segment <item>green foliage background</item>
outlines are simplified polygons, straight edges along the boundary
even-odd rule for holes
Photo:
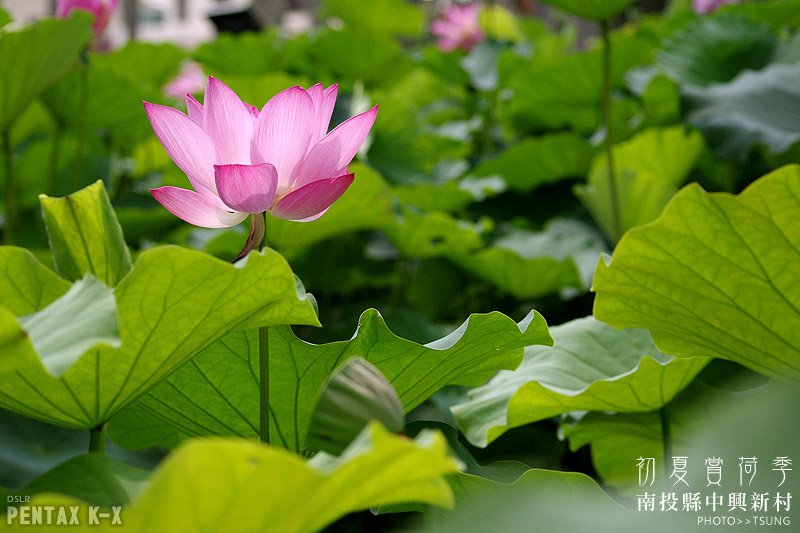
[[[5,148],[1,173],[4,246],[0,247],[0,496],[31,495],[35,504],[124,505],[125,530],[353,531],[396,530],[465,531],[691,530],[696,516],[636,513],[637,457],[655,457],[662,490],[671,456],[690,456],[698,473],[704,457],[725,455],[731,480],[739,455],[758,455],[767,477],[769,459],[796,454],[800,337],[800,1],[745,1],[700,17],[679,0],[659,14],[646,13],[638,1],[547,1],[557,15],[550,25],[496,5],[484,6],[480,20],[488,39],[470,52],[441,53],[428,33],[432,10],[403,0],[325,0],[318,29],[289,38],[274,29],[222,36],[193,50],[136,42],[106,53],[88,50],[90,19],[84,14],[18,28],[0,8],[0,130]],[[288,85],[340,84],[333,125],[378,103],[380,110],[369,140],[352,166],[356,182],[322,219],[304,224],[267,217],[267,249],[231,266],[247,235],[246,225],[217,231],[190,227],[163,210],[147,190],[162,185],[189,185],[152,134],[140,101],[183,106],[163,95],[163,86],[191,59],[257,107]],[[305,448],[312,412],[329,376],[354,356],[375,364],[394,388],[407,415],[404,436],[370,423],[339,458]],[[269,325],[272,447],[258,445],[258,329]],[[610,65],[605,65],[601,34],[578,40],[575,16],[610,27]],[[108,430],[108,455],[86,454],[88,430]]]

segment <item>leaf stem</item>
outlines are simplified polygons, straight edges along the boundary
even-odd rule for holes
[[[5,174],[4,178],[5,184],[5,209],[4,232],[4,241],[7,245],[15,243],[15,236],[17,220],[17,212],[14,170],[13,153],[11,142],[10,127],[2,132],[2,149]]]
[[[605,132],[605,147],[609,185],[609,194],[611,213],[610,237],[615,243],[621,236],[621,231],[616,171],[614,162],[613,147],[614,142],[611,109],[611,49],[610,24],[608,20],[600,22],[603,45],[603,52],[602,73],[603,77],[602,92],[602,113]]]
[[[104,423],[90,430],[90,436],[89,451],[90,453],[94,452],[102,454],[105,454],[106,434],[106,424]]]
[[[74,192],[79,189],[82,182],[81,175],[83,171],[84,157],[87,131],[88,127],[87,123],[89,92],[89,72],[88,63],[81,66],[80,73],[80,81],[79,92],[80,104],[77,129],[77,142],[75,159],[74,174],[72,180],[72,190],[69,192]]]
[[[259,355],[260,377],[260,402],[259,435],[262,443],[269,444],[270,440],[269,431],[270,408],[269,385],[269,328],[266,326],[259,328]]]

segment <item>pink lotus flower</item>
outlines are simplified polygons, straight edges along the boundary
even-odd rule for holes
[[[179,73],[164,86],[164,94],[167,96],[176,100],[181,100],[188,94],[197,94],[205,87],[207,78],[199,65],[194,62],[186,62],[182,67]]]
[[[484,40],[486,34],[480,29],[478,18],[480,7],[476,2],[469,5],[451,4],[444,11],[441,17],[431,24],[431,33],[439,38],[437,44],[441,50],[448,52],[460,48],[468,53],[476,45]]]
[[[721,6],[727,4],[733,4],[738,2],[738,0],[693,0],[692,4],[695,11],[699,14],[706,14],[711,12],[715,10]]]
[[[325,88],[320,83],[306,90],[296,86],[285,90],[271,98],[261,110],[242,102],[234,92],[219,80],[209,76],[203,105],[186,94],[188,116],[173,108],[144,102],[144,106],[155,133],[175,163],[187,176],[194,190],[166,186],[150,190],[154,197],[174,215],[196,226],[214,228],[235,226],[249,215],[267,211],[277,217],[298,221],[309,221],[320,217],[349,187],[355,176],[346,170],[371,129],[377,113],[377,106],[345,121],[326,134],[337,95],[337,85]]]
[[[73,10],[78,9],[89,11],[94,17],[92,28],[96,38],[100,38],[108,24],[110,17],[116,10],[118,6],[118,0],[56,0],[56,15],[60,18],[66,18]]]

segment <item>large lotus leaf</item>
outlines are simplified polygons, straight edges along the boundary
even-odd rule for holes
[[[120,408],[140,395],[216,339],[236,328],[292,323],[317,324],[317,319],[309,300],[298,292],[294,276],[284,259],[273,250],[250,255],[246,261],[231,265],[199,252],[168,246],[142,252],[133,268],[114,290],[118,310],[121,345],[119,349],[104,347],[87,352],[59,379],[53,378],[42,368],[28,368],[0,376],[0,406],[53,424],[82,429],[92,428],[107,420]],[[21,300],[34,301],[39,289],[28,280],[19,285],[9,271],[3,271],[0,286],[9,285],[29,292]],[[34,265],[38,273],[47,270],[41,265]]]
[[[719,13],[724,14],[731,14],[739,16],[744,16],[749,20],[755,23],[761,23],[769,25],[772,29],[779,30],[790,28],[797,28],[800,24],[800,2],[797,0],[767,0],[759,2],[742,2],[720,6]]]
[[[781,153],[800,139],[800,63],[774,63],[758,71],[744,71],[730,82],[722,84],[712,84],[705,88],[684,88],[692,109],[688,116],[689,122],[702,130],[710,145],[719,155],[732,159],[744,159],[753,145],[764,144],[773,153]]]
[[[670,125],[680,122],[681,111],[680,106],[680,95],[678,85],[665,75],[656,75],[649,79],[647,85],[641,90],[641,101],[643,116],[642,126],[648,127]]]
[[[712,513],[712,498],[736,492],[749,494],[769,492],[771,502],[784,473],[787,481],[776,491],[782,494],[795,493],[800,484],[793,472],[772,470],[775,457],[792,457],[793,446],[800,438],[799,425],[786,422],[800,417],[800,398],[796,387],[776,387],[772,384],[742,393],[728,394],[721,404],[714,400],[720,395],[680,397],[681,406],[673,418],[674,437],[671,456],[687,457],[687,486],[669,477],[672,470],[671,458],[663,462],[663,445],[656,436],[656,448],[636,446],[628,438],[628,430],[621,424],[607,426],[608,450],[615,452],[619,471],[625,470],[632,489],[625,509],[616,507],[589,478],[575,473],[531,471],[510,486],[462,475],[450,476],[456,497],[456,509],[450,513],[433,512],[428,515],[432,519],[426,532],[469,532],[590,531],[611,531],[624,533],[692,531],[698,529],[698,513],[683,511],[681,502],[682,494],[699,492],[702,512]],[[654,485],[637,486],[638,457],[656,459]],[[723,457],[721,486],[709,485],[705,458]],[[749,487],[747,474],[741,483],[739,473],[742,457],[757,457],[756,475]],[[740,529],[759,531],[764,527],[747,527],[744,520],[753,520],[752,516],[738,510],[729,511],[726,499],[717,513],[729,513],[742,521]],[[637,494],[655,494],[655,512],[637,511]],[[677,512],[659,511],[663,493],[677,493],[678,508]],[[628,418],[632,415],[604,415],[592,413],[587,417]],[[655,435],[661,435],[657,424],[653,429]],[[528,476],[533,476],[529,483],[522,483]],[[483,496],[476,491],[485,486]]]
[[[705,145],[699,132],[686,133],[681,126],[664,129],[647,129],[626,142],[613,146],[616,177],[618,228],[613,221],[613,206],[609,183],[606,154],[600,154],[593,163],[587,184],[575,186],[574,192],[587,207],[603,229],[613,239],[617,241],[626,230],[654,220],[687,177]]]
[[[477,476],[461,473],[448,476],[448,481],[453,489],[456,499],[456,509],[447,512],[436,510],[426,513],[425,527],[422,531],[439,533],[446,532],[487,532],[498,531],[519,533],[534,531],[618,531],[619,524],[630,519],[631,513],[619,505],[591,478],[581,473],[530,469],[512,483],[501,483]]]
[[[438,211],[433,211],[425,213],[406,208],[401,214],[381,228],[383,232],[404,257],[425,258],[454,254],[463,254],[477,249],[482,246],[482,235],[490,223],[483,220],[476,223],[457,219],[446,213]]]
[[[372,93],[375,103],[392,102],[392,105],[382,105],[373,128],[374,138],[368,154],[371,165],[380,170],[390,182],[405,184],[417,182],[430,182],[430,176],[435,173],[439,164],[448,160],[464,159],[468,154],[470,148],[464,137],[456,138],[452,135],[445,135],[441,128],[437,131],[432,128],[435,110],[441,110],[446,105],[453,106],[448,109],[456,120],[468,118],[463,116],[464,103],[460,95],[454,94],[455,90],[445,80],[422,68],[415,68],[396,82]]]
[[[362,81],[369,86],[384,86],[401,72],[410,67],[410,62],[399,44],[389,40],[378,40],[358,33],[328,30],[321,33],[310,47],[308,52],[318,73],[326,73],[342,83],[358,81]]]
[[[115,146],[127,154],[143,139],[153,132],[146,115],[142,110],[142,101],[158,102],[164,99],[161,89],[128,77],[112,67],[105,62],[99,64],[91,63],[85,67],[89,72],[75,71],[50,87],[43,95],[43,101],[60,123],[67,127],[77,130],[81,127],[81,121],[85,119],[85,126],[90,132],[102,131],[109,135]],[[87,111],[82,111],[81,90],[82,76],[86,76],[88,86]]]
[[[500,41],[504,41],[516,43],[523,42],[526,38],[519,21],[516,15],[509,9],[501,5],[493,4],[483,5],[479,13],[479,24],[489,38]]]
[[[21,368],[29,367],[46,364],[44,359],[39,358],[25,330],[15,315],[4,308],[0,306],[0,355],[0,375],[13,372]]]
[[[675,358],[660,353],[653,344],[649,334],[643,330],[616,330],[588,316],[551,328],[554,340],[553,347],[528,346],[523,362],[517,370],[501,372],[486,384],[471,391],[467,401],[451,408],[470,443],[485,447],[508,429],[570,411],[593,410],[628,412],[652,411],[661,407],[686,385],[708,362],[707,358]]]
[[[566,55],[560,54],[554,57],[535,57],[531,61],[508,70],[506,84],[515,96],[500,110],[514,123],[531,130],[570,128],[581,133],[592,133],[600,125],[602,65],[602,55],[599,49]],[[652,62],[653,49],[651,42],[640,36],[625,36],[614,37],[612,47],[612,87],[623,86],[624,74],[633,67],[646,65]],[[614,100],[615,112],[626,112],[626,100]]]
[[[186,58],[186,53],[173,45],[131,42],[124,47],[108,54],[90,53],[85,73],[75,72],[54,85],[43,94],[43,100],[60,123],[65,126],[78,129],[83,119],[89,131],[100,130],[109,135],[119,149],[127,153],[152,131],[141,106],[142,100],[160,102],[164,99],[163,86],[178,70],[181,63]],[[82,110],[82,78],[85,74],[88,85],[87,110]]]
[[[643,413],[620,413],[612,414],[596,412],[586,414],[577,423],[561,425],[561,432],[569,441],[570,450],[576,451],[587,445],[591,445],[590,450],[593,465],[603,483],[631,496],[639,489],[635,458],[641,457],[656,458],[660,472],[663,472],[664,443],[661,413],[657,411]],[[672,444],[674,444],[682,431],[677,431],[676,420],[670,417]],[[676,455],[682,454],[682,450],[678,446]],[[675,412],[671,404],[670,411]]]
[[[93,184],[64,198],[55,198],[41,195],[40,200],[51,249],[53,253],[57,270],[62,276],[70,280],[77,280],[89,272],[109,286],[115,286],[131,268],[131,258],[120,227],[102,181],[98,181]]]
[[[609,19],[618,14],[628,6],[633,3],[633,0],[543,0],[543,2],[562,9],[580,17],[601,21]]]
[[[178,73],[179,67],[186,57],[186,51],[172,44],[164,43],[148,43],[131,40],[123,47],[108,53],[98,53],[91,56],[92,66],[111,71],[127,79],[132,80],[139,84],[145,84],[154,89],[162,89],[165,84]]]
[[[564,26],[561,31],[554,32],[548,22],[538,17],[517,17],[517,22],[526,39],[534,48],[537,55],[552,57],[560,56],[569,51],[575,49],[577,33],[574,26]],[[512,53],[505,56],[512,64],[524,59],[519,53]]]
[[[459,62],[469,77],[471,86],[480,91],[493,91],[497,89],[499,80],[498,73],[498,59],[505,50],[505,46],[501,44],[490,41],[485,41],[478,44],[466,55]]]
[[[44,308],[69,290],[70,284],[39,261],[30,250],[11,246],[0,247],[0,304],[17,316],[27,315]]]
[[[681,125],[668,128],[654,128],[645,130],[629,140],[614,146],[614,164],[619,171],[644,171],[661,177],[671,186],[678,187],[686,178],[703,146],[702,136],[696,131],[687,132]],[[607,166],[606,157],[603,151],[593,163],[592,173]]]
[[[42,475],[70,459],[86,452],[90,441],[90,435],[88,431],[58,427],[0,409],[0,484],[12,489],[21,489]],[[164,456],[163,450],[150,450],[146,452],[130,452],[120,449],[111,442],[107,442],[105,452],[107,456],[150,471]]]
[[[498,177],[489,177],[485,178],[466,178],[460,181],[417,183],[406,185],[395,185],[392,192],[400,204],[414,207],[426,211],[443,211],[447,213],[455,213],[461,211],[470,204],[477,200],[482,200],[489,196],[504,191],[506,187],[504,182]]]
[[[496,157],[482,161],[471,173],[480,176],[500,176],[511,189],[519,191],[529,191],[541,185],[555,182],[567,178],[583,177],[588,173],[592,156],[598,151],[583,136],[567,133],[559,133],[526,139],[511,146]]]
[[[12,144],[17,147],[18,155],[25,152],[24,142],[35,142],[36,139],[52,135],[54,131],[54,122],[50,114],[44,105],[38,99],[29,105],[19,116],[15,121],[10,136]]]
[[[399,36],[417,36],[422,32],[425,21],[425,16],[421,7],[401,0],[373,0],[367,3],[357,0],[324,0],[323,4],[328,14],[333,15],[341,19],[351,28],[358,32],[380,38]]]
[[[135,502],[121,511],[125,531],[152,531],[155,526],[160,530],[180,531],[295,532],[318,531],[345,514],[378,506],[415,502],[448,507],[454,504],[453,494],[444,476],[458,471],[458,462],[449,457],[446,441],[436,432],[424,431],[413,440],[390,434],[377,423],[369,425],[340,457],[335,458],[322,454],[307,462],[291,452],[244,441],[227,439],[208,439],[192,441],[174,452],[153,475],[149,485]],[[61,495],[44,494],[34,497],[30,505],[80,503]],[[87,524],[85,503],[81,524]]]
[[[424,346],[393,335],[375,309],[362,314],[355,336],[350,340],[317,345],[307,343],[297,338],[288,327],[270,329],[270,382],[272,422],[271,429],[272,442],[294,450],[302,449],[312,412],[323,385],[334,370],[350,358],[360,356],[372,363],[385,375],[397,392],[406,411],[413,409],[446,384],[479,384],[501,368],[514,368],[521,359],[523,346],[550,343],[544,319],[534,311],[519,324],[498,312],[472,316],[459,328],[443,338]],[[111,424],[110,433],[115,441],[128,447],[139,447],[176,442],[175,431],[185,436],[217,434],[253,437],[258,433],[258,340],[256,330],[232,332],[210,347],[120,414]]]
[[[800,59],[800,34],[795,33],[791,36],[779,42],[775,57],[775,62],[786,63],[797,63]]]
[[[34,368],[39,369],[42,365],[53,375],[60,376],[82,355],[90,349],[102,344],[119,347],[117,315],[114,296],[109,288],[90,275],[74,284],[68,292],[40,311],[17,318],[7,309],[0,306],[0,352],[3,356],[0,362],[0,373]]]
[[[434,44],[430,44],[420,48],[419,55],[420,62],[433,72],[443,81],[447,80],[463,87],[469,86],[470,81],[468,74],[464,71],[460,62],[463,57],[461,54],[456,54],[442,53],[440,49]]]
[[[67,292],[70,287],[68,283],[39,262],[29,250],[13,247],[1,247],[0,252],[0,270],[9,279],[13,279],[15,283],[0,283],[0,341],[3,357],[0,363],[0,372],[7,372],[30,366],[42,365],[44,361],[37,361],[38,355],[18,317],[25,315],[34,316],[36,311],[43,309]]]
[[[521,299],[538,297],[568,288],[588,288],[598,258],[606,249],[602,236],[596,230],[576,220],[554,219],[540,232],[531,232],[519,230],[510,231],[488,247],[469,254],[448,254],[449,258],[465,269]]]
[[[596,317],[616,327],[641,327],[649,329],[657,346],[668,353],[686,357],[701,355],[729,359],[778,380],[800,380],[800,368],[800,249],[800,167],[793,165],[778,170],[756,181],[738,196],[722,193],[707,194],[697,185],[688,186],[678,193],[656,222],[629,232],[620,242],[610,263],[599,263],[594,282]]]
[[[195,59],[206,66],[217,71],[227,74],[241,74],[258,75],[280,68],[281,52],[280,38],[277,31],[269,30],[258,33],[250,32],[233,33],[223,32],[215,40],[202,44],[194,53]],[[263,103],[252,103],[260,107]]]
[[[530,466],[518,460],[501,460],[482,465],[473,455],[471,450],[464,442],[457,428],[449,423],[419,419],[409,421],[405,424],[404,433],[412,437],[424,430],[436,430],[444,436],[450,446],[451,454],[463,464],[463,473],[486,479],[503,483],[512,483],[530,470]],[[459,475],[449,477],[450,484],[456,492],[457,500],[459,495],[458,491],[460,487],[460,483],[453,483],[454,479],[463,477]]]
[[[112,290],[88,273],[83,279],[75,283],[67,293],[40,311],[18,318],[19,323],[24,329],[23,339],[30,342],[47,370],[53,375],[60,376],[80,357],[92,348],[102,344],[118,348],[120,344],[118,319],[115,299]],[[13,350],[1,352],[10,360],[14,361]]]
[[[744,69],[757,70],[767,65],[773,57],[778,43],[777,39],[767,27],[751,23],[742,17],[724,16],[722,17],[703,17],[679,30],[667,40],[658,56],[658,63],[673,79],[682,85],[705,86],[715,82],[728,82]]]
[[[305,223],[294,222],[267,216],[266,242],[273,248],[287,251],[299,249],[339,234],[380,227],[392,219],[392,200],[389,188],[379,173],[363,165],[357,163],[349,166],[349,170],[356,175],[355,181],[340,199],[318,220]]]
[[[695,381],[660,413],[617,414],[591,413],[575,423],[563,425],[561,431],[569,440],[570,449],[576,450],[590,444],[593,464],[603,482],[630,496],[641,492],[636,465],[636,457],[652,457],[656,459],[656,481],[653,488],[664,486],[668,491],[689,490],[684,484],[669,476],[673,466],[669,456],[664,464],[665,447],[662,420],[666,421],[670,437],[669,450],[672,457],[687,456],[686,481],[691,487],[707,487],[706,470],[703,460],[707,457],[724,457],[726,474],[723,478],[723,487],[729,486],[732,491],[741,490],[736,467],[742,456],[759,458],[758,471],[750,490],[773,489],[782,481],[780,471],[770,471],[769,463],[776,457],[791,455],[789,443],[798,442],[798,425],[785,423],[798,417],[798,390],[772,383],[734,391],[721,390]],[[796,479],[787,476],[787,483],[780,490],[791,489]]]
[[[74,158],[76,151],[76,137],[65,131],[54,136],[49,129],[34,132],[18,149],[15,160],[14,177],[16,185],[16,197],[20,211],[31,213],[38,211],[39,205],[39,197],[45,190],[49,194],[67,194],[72,191],[72,177],[74,169]],[[103,172],[103,168],[96,165],[102,155],[89,148],[84,176],[98,175],[97,171]],[[28,111],[15,122],[13,131],[18,133],[24,126]],[[57,164],[50,159],[57,144],[59,160]],[[27,109],[37,107],[46,112],[39,101]],[[21,229],[25,230],[32,225],[24,224]],[[36,232],[41,231],[37,227]]]
[[[28,485],[11,493],[28,496],[44,492],[58,493],[81,499],[93,505],[107,506],[128,504],[144,488],[151,471],[96,453],[77,455],[39,476]],[[0,503],[0,512],[7,512],[7,500]]]
[[[52,83],[64,74],[71,67],[77,63],[79,54],[92,38],[90,26],[92,17],[78,9],[70,18],[65,20],[43,19],[32,26],[18,31],[0,31],[0,76],[4,87],[0,95],[0,131],[6,131],[18,116]]]

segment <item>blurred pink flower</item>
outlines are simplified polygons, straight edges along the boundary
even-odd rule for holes
[[[188,94],[196,94],[203,90],[206,84],[206,76],[199,65],[194,62],[187,62],[182,67],[179,73],[165,85],[164,90],[165,95],[176,100],[181,100]]]
[[[355,178],[347,168],[369,133],[377,113],[377,106],[364,113],[352,117],[327,133],[338,90],[336,85],[326,88],[318,84],[306,90],[296,86],[282,91],[270,99],[261,110],[242,102],[232,90],[219,80],[209,76],[203,105],[190,96],[186,96],[188,116],[173,108],[144,102],[144,106],[155,133],[175,163],[187,176],[194,190],[166,186],[150,190],[154,197],[174,215],[196,226],[216,228],[236,225],[252,214],[268,211],[274,216],[295,221],[309,221],[320,217],[349,187]]]
[[[468,52],[476,45],[485,39],[485,35],[479,26],[479,13],[480,7],[478,3],[466,4],[451,4],[443,11],[442,16],[431,23],[431,33],[438,37],[438,45],[441,50],[448,52],[459,48]]]
[[[711,12],[715,10],[719,7],[726,4],[731,4],[738,3],[739,0],[693,0],[692,4],[695,11],[699,14],[706,14]]]
[[[111,16],[116,10],[118,6],[118,0],[56,0],[56,15],[60,18],[66,18],[74,9],[82,9],[90,12],[94,17],[92,28],[96,38],[101,37],[104,31],[107,26]]]

